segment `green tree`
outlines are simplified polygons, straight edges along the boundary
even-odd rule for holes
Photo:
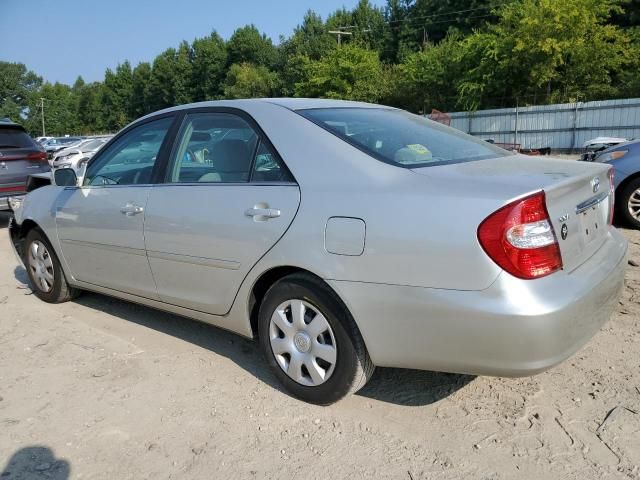
[[[619,91],[612,81],[612,74],[624,68],[631,60],[628,55],[630,38],[618,27],[606,23],[612,12],[619,11],[618,2],[614,0],[519,0],[505,5],[499,10],[500,21],[483,32],[476,32],[462,41],[463,59],[469,66],[459,87],[464,106],[471,108],[491,104],[491,98],[502,97],[514,102],[516,98],[526,99],[543,94],[548,102],[583,100],[616,96]]]
[[[219,98],[223,91],[226,71],[227,57],[226,45],[223,39],[214,31],[210,36],[195,40],[192,44],[193,60],[192,71],[193,101],[211,100]]]
[[[307,79],[307,60],[318,60],[329,51],[336,48],[336,40],[330,33],[319,15],[309,9],[303,19],[303,23],[295,28],[291,37],[281,42],[280,50],[281,59],[279,65],[281,84],[281,94],[285,96],[295,96],[295,85]]]
[[[45,98],[45,121],[46,133],[49,135],[56,135],[75,134],[79,133],[79,125],[77,108],[77,104],[72,87],[66,84],[58,83],[52,84],[47,82],[42,85],[37,95],[30,96],[27,108],[29,114],[23,123],[29,132],[34,135],[41,135],[41,122],[40,97]]]
[[[387,83],[385,74],[377,52],[369,50],[353,44],[347,44],[333,50],[317,61],[307,60],[306,68],[308,72],[308,77],[296,85],[296,95],[301,96],[346,99],[374,102],[378,101],[386,95],[387,89]]]
[[[394,83],[392,90],[392,103],[414,111],[422,111],[426,109],[426,114],[432,108],[447,111],[457,106],[457,86],[465,74],[460,35],[452,34],[437,45],[429,45],[424,49],[408,56],[403,63],[396,68],[392,76]]]
[[[151,65],[147,62],[141,62],[132,70],[131,87],[131,99],[129,104],[128,115],[131,120],[138,118],[146,114],[151,112],[149,101],[146,94],[147,86],[149,84],[151,77]]]
[[[265,34],[261,34],[254,25],[248,25],[234,31],[227,44],[228,59],[227,60],[228,65],[246,63],[250,63],[256,65],[269,67],[273,66],[277,59],[277,50],[270,39]]]
[[[131,66],[127,60],[117,66],[115,72],[108,68],[105,73],[105,77],[102,90],[101,91],[102,117],[101,121],[105,128],[111,131],[115,131],[120,129],[126,125],[130,120],[129,114],[132,101],[133,90],[132,71]]]
[[[230,99],[247,98],[258,98],[269,97],[273,95],[277,87],[277,75],[273,72],[269,71],[266,67],[261,65],[257,66],[246,63],[240,64],[233,64],[230,68],[227,75],[225,84],[224,93],[225,97]]]
[[[388,25],[385,21],[384,13],[383,9],[371,5],[370,0],[360,0],[351,14],[353,29],[353,40],[369,49],[377,51],[381,56],[384,52],[385,47],[385,38]]]
[[[38,91],[42,84],[42,78],[31,71],[22,63],[13,63],[0,61],[0,118],[8,117],[15,121],[19,121],[26,108],[28,107],[31,99]]]
[[[104,117],[103,109],[102,96],[103,83],[99,82],[88,83],[83,85],[78,94],[77,102],[78,108],[77,116],[79,125],[79,134],[88,134],[106,132],[110,132],[101,121]]]
[[[152,66],[151,73],[145,94],[150,111],[154,111],[190,101],[190,96],[188,93],[190,90],[190,69],[186,72],[179,71],[179,64],[185,65],[187,62],[187,53],[184,47],[181,47],[182,53],[173,48],[169,48],[160,54],[155,58]]]

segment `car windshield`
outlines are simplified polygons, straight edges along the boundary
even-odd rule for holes
[[[32,148],[36,147],[34,142],[25,131],[19,128],[0,128],[0,148]]]
[[[298,113],[380,161],[407,168],[414,168],[471,161],[513,155],[512,153],[461,132],[416,115],[400,110],[381,108],[324,108],[301,110]]]

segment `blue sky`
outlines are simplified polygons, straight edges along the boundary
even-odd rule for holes
[[[301,21],[305,12],[311,8],[326,18],[327,14],[343,6],[351,8],[357,4],[356,0],[115,0],[0,0],[0,60],[23,63],[47,80],[72,83],[79,74],[87,81],[101,80],[107,67],[113,68],[120,62],[128,60],[134,65],[141,61],[151,61],[158,53],[185,40],[191,41],[195,38],[207,35],[214,29],[227,40],[237,27],[253,23],[277,43],[280,35],[288,35]],[[371,0],[374,5],[385,5],[385,0]]]

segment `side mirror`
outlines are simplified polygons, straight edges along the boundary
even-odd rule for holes
[[[54,171],[54,181],[56,185],[61,186],[77,186],[78,180],[75,171],[71,168],[61,168]]]

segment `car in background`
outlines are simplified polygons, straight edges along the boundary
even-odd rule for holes
[[[85,139],[77,145],[59,150],[50,161],[51,169],[64,168],[73,168],[80,177],[79,172],[83,169],[89,159],[103,146],[110,140],[111,136],[100,137]]]
[[[583,152],[580,159],[583,161],[593,161],[598,153],[613,146],[630,141],[626,138],[612,137],[598,137],[587,141],[583,145]]]
[[[9,210],[9,197],[23,195],[26,191],[26,182],[29,175],[46,172],[50,170],[47,160],[46,154],[41,145],[37,144],[27,133],[24,127],[5,118],[0,120],[0,210]]]
[[[610,165],[520,156],[420,116],[385,106],[320,99],[256,99],[197,103],[159,111],[130,124],[92,158],[80,180],[70,167],[53,171],[54,183],[29,192],[8,227],[13,246],[23,261],[35,296],[49,303],[68,301],[84,290],[100,292],[207,322],[258,340],[266,362],[289,392],[312,403],[329,404],[364,386],[376,366],[506,376],[534,375],[568,358],[597,333],[616,306],[624,282],[626,241],[611,225],[613,193]]]
[[[41,137],[36,137],[35,140],[37,143],[41,144],[41,145],[55,137],[47,136],[39,136]]]
[[[640,230],[640,140],[633,141],[619,144],[602,151],[595,156],[594,162],[609,164],[614,170],[615,206],[615,217],[617,222],[625,224]]]
[[[55,137],[45,142],[43,145],[48,157],[48,159],[52,159],[55,153],[63,149],[78,145],[85,138],[81,137]]]

